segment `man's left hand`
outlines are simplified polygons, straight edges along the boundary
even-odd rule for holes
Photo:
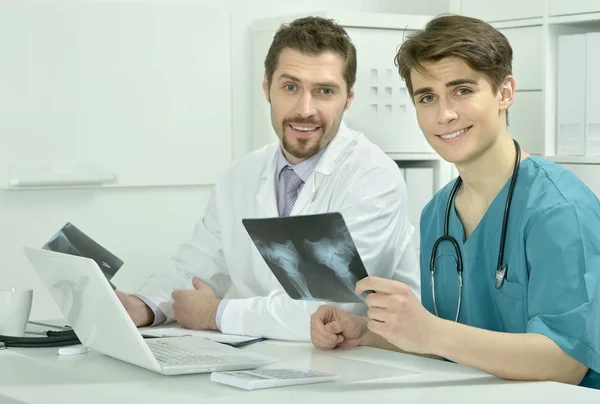
[[[218,330],[216,322],[216,316],[219,304],[222,299],[216,297],[211,287],[199,279],[194,277],[192,281],[195,290],[177,290],[172,293],[174,317],[181,327],[189,329],[202,330]]]

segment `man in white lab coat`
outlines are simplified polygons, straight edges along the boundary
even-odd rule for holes
[[[141,326],[175,320],[185,328],[219,330],[226,333],[305,341],[310,341],[310,316],[319,306],[320,302],[292,300],[285,292],[256,249],[242,224],[242,218],[250,218],[342,212],[368,274],[400,281],[410,286],[416,295],[420,295],[418,264],[410,241],[414,230],[408,219],[406,186],[396,164],[362,134],[346,127],[342,120],[344,111],[349,108],[354,96],[353,86],[356,78],[356,50],[343,29],[332,21],[309,16],[282,26],[275,36],[265,61],[264,91],[271,108],[271,121],[280,141],[252,152],[231,166],[213,187],[204,217],[197,225],[193,235],[170,260],[166,268],[150,278],[134,296],[116,292],[136,325]],[[364,313],[365,305],[344,305],[346,309]],[[232,286],[236,298],[222,299]]]

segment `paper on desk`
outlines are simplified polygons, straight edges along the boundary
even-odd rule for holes
[[[161,337],[196,336],[223,343],[236,343],[248,341],[256,339],[256,337],[225,334],[217,331],[195,330],[185,329],[174,323],[170,324],[152,327],[147,327],[139,328],[141,334],[152,336]]]

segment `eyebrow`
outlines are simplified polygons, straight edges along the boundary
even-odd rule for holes
[[[278,77],[278,81],[282,80],[283,79],[288,79],[290,80],[299,82],[300,80],[300,79],[294,76],[284,73]]]
[[[466,84],[477,85],[477,83],[475,80],[463,78],[464,79],[457,79],[446,83],[446,87],[448,88]],[[423,87],[425,88],[420,88],[414,91],[413,93],[413,97],[414,97],[421,94],[430,92],[434,92],[434,89],[431,87]]]
[[[321,87],[328,87],[338,89],[342,87],[338,84],[334,82],[317,82],[314,86]],[[291,80],[296,82],[300,82],[302,81],[298,78],[294,76],[284,73],[279,76],[278,81],[282,81],[280,80],[285,79]]]

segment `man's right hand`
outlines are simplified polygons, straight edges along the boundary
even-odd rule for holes
[[[118,290],[114,290],[132,320],[137,327],[141,327],[149,325],[154,322],[154,314],[150,308],[138,297],[126,294],[123,292]]]
[[[323,349],[333,349],[337,347],[354,347],[362,345],[367,345],[367,337],[370,332],[367,327],[368,318],[359,316],[327,305],[322,305],[311,317],[311,341],[316,348]]]

